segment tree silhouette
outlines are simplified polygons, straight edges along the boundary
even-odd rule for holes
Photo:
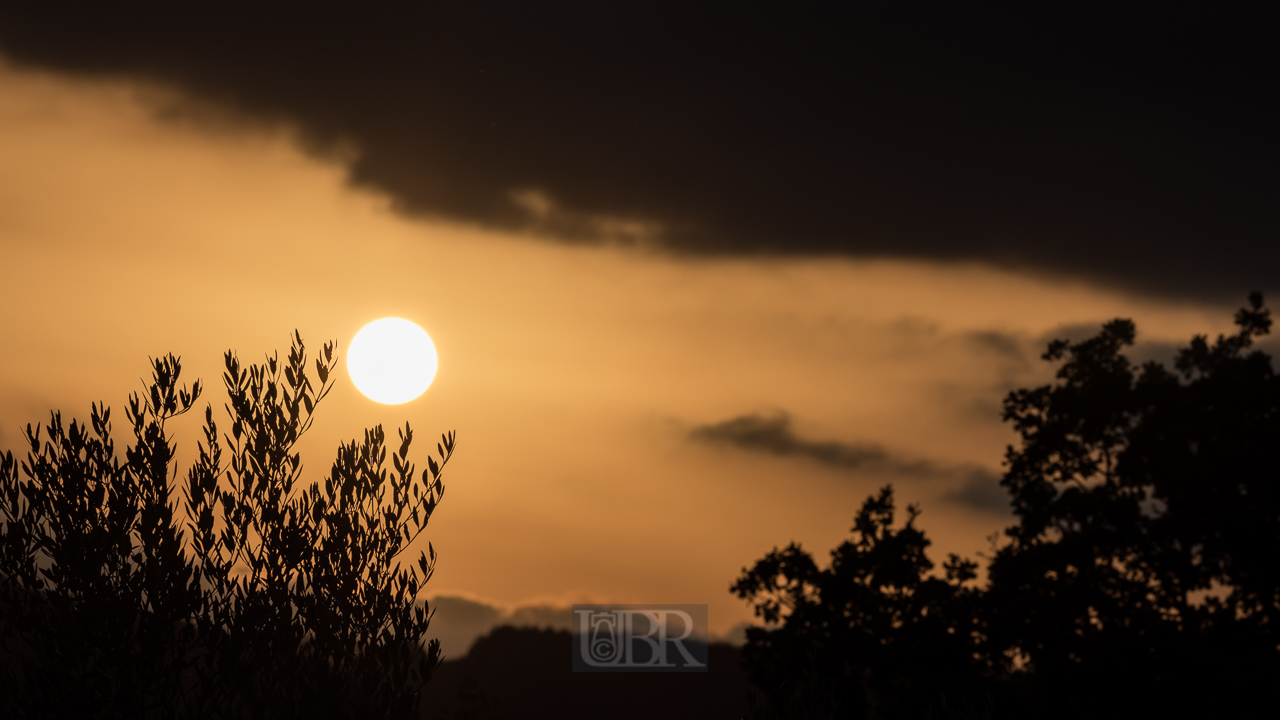
[[[1003,485],[1009,489],[1019,523],[1006,531],[1007,544],[991,560],[988,605],[1001,608],[989,624],[993,652],[1027,662],[1042,693],[1074,698],[1081,707],[1108,699],[1117,710],[1166,708],[1249,716],[1248,706],[1280,671],[1276,624],[1280,617],[1280,501],[1275,454],[1280,445],[1280,386],[1267,355],[1250,349],[1254,338],[1269,332],[1271,321],[1259,292],[1235,316],[1238,332],[1210,343],[1200,335],[1178,354],[1173,373],[1154,361],[1136,370],[1120,351],[1135,341],[1133,322],[1113,320],[1094,338],[1073,344],[1060,340],[1050,344],[1044,359],[1063,362],[1056,385],[1012,392],[1005,402],[1005,415],[1021,436],[1021,448],[1009,450]]]
[[[1004,479],[1017,520],[996,544],[983,589],[967,587],[976,566],[952,556],[943,578],[928,577],[927,538],[914,525],[914,508],[902,530],[892,531],[892,495],[889,487],[862,505],[851,540],[833,551],[830,568],[822,570],[796,545],[768,554],[732,586],[772,628],[751,630],[745,656],[754,680],[783,715],[825,693],[823,713],[811,717],[924,717],[918,709],[944,694],[974,699],[991,690],[1006,717],[1125,717],[1165,712],[1252,717],[1271,716],[1269,692],[1280,671],[1280,480],[1275,449],[1280,448],[1280,384],[1268,356],[1252,348],[1254,339],[1269,332],[1271,319],[1259,292],[1235,316],[1238,331],[1212,342],[1200,335],[1178,353],[1173,372],[1152,361],[1136,369],[1122,351],[1136,340],[1132,321],[1112,320],[1093,339],[1051,342],[1043,359],[1062,363],[1054,384],[1009,393],[1003,414],[1020,436],[1020,447],[1007,449]]]
[[[833,550],[829,566],[823,569],[795,542],[760,559],[733,584],[732,591],[753,604],[756,614],[770,624],[782,623],[775,632],[751,627],[744,654],[755,684],[765,691],[771,710],[787,717],[825,718],[901,716],[921,711],[933,697],[952,688],[972,689],[984,669],[975,654],[978,637],[975,579],[976,564],[952,554],[944,565],[944,578],[929,576],[934,566],[924,553],[930,542],[914,524],[920,510],[909,505],[905,524],[895,530],[893,492],[888,486],[865,501],[854,521],[853,537]]]
[[[440,659],[437,641],[424,642],[431,614],[414,599],[434,569],[435,551],[420,552],[415,565],[403,570],[398,559],[425,527],[443,493],[441,470],[454,450],[454,434],[445,434],[420,478],[408,457],[413,431],[405,425],[388,474],[384,433],[380,425],[342,447],[324,482],[302,486],[297,440],[310,428],[315,407],[328,394],[337,359],[331,342],[314,365],[318,386],[311,384],[303,341],[295,331],[289,358],[244,367],[231,351],[224,358],[230,434],[220,434],[210,406],[205,411],[204,441],[187,476],[182,507],[171,501],[177,475],[167,422],[195,407],[202,386],[179,386],[180,360],[172,355],[152,361],[152,380],[144,395],[132,394],[126,414],[134,436],[122,459],[115,453],[110,408],[94,403],[88,426],[54,412],[45,428],[27,426],[28,453],[21,463],[8,451],[0,459],[0,646],[5,662],[0,711],[11,717],[294,717],[309,713],[324,717],[417,717],[419,692]]]

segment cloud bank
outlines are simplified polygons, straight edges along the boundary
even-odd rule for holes
[[[350,147],[351,181],[386,192],[405,212],[454,218],[584,241],[637,243],[687,255],[800,255],[972,260],[1064,273],[1142,290],[1235,300],[1252,288],[1275,289],[1280,192],[1273,169],[1280,163],[1280,93],[1276,92],[1277,48],[1264,9],[1182,6],[1140,11],[1085,3],[1035,3],[1011,10],[877,3],[714,7],[689,3],[483,2],[366,3],[359,6],[228,1],[212,7],[172,3],[8,3],[0,8],[0,50],[12,61],[93,76],[161,81],[251,118],[293,124],[316,151]]]

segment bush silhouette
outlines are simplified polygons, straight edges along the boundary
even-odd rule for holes
[[[1269,691],[1280,669],[1280,487],[1275,454],[1280,445],[1280,382],[1267,355],[1252,348],[1254,339],[1269,332],[1271,321],[1259,292],[1235,316],[1238,331],[1211,342],[1198,335],[1177,356],[1174,372],[1152,361],[1137,369],[1121,351],[1136,339],[1132,321],[1112,320],[1093,339],[1051,342],[1043,359],[1062,363],[1054,384],[1009,393],[1003,414],[1020,436],[1020,446],[1008,448],[1003,480],[1017,520],[993,549],[985,588],[968,587],[977,565],[952,556],[942,577],[931,577],[924,533],[915,528],[913,508],[904,527],[894,530],[891,488],[867,500],[855,520],[854,538],[835,549],[825,570],[797,545],[768,553],[731,586],[772,628],[749,631],[745,659],[773,714],[786,718],[796,707],[821,705],[805,716],[887,718],[946,716],[954,708],[969,708],[960,714],[993,716],[987,693],[994,693],[996,717],[1127,717],[1164,712],[1260,717],[1273,715]]]
[[[337,361],[333,343],[325,344],[311,383],[303,341],[295,331],[289,357],[243,366],[231,351],[224,358],[230,434],[220,434],[211,406],[205,409],[204,439],[185,481],[182,505],[172,502],[177,475],[167,422],[195,407],[202,386],[180,386],[181,361],[172,355],[152,361],[152,379],[144,395],[132,394],[125,413],[134,437],[121,460],[114,447],[110,408],[94,403],[88,425],[54,413],[45,428],[26,426],[28,453],[22,462],[7,452],[0,458],[0,642],[5,672],[0,694],[0,713],[7,717],[254,718],[295,717],[417,717],[420,690],[440,658],[436,640],[423,647],[431,614],[414,599],[433,571],[436,553],[429,546],[407,570],[397,560],[426,526],[443,493],[441,470],[454,451],[454,433],[445,434],[420,477],[407,456],[414,435],[406,424],[388,472],[382,426],[366,431],[362,441],[343,444],[324,483],[301,484],[302,458],[293,450],[328,391]]]

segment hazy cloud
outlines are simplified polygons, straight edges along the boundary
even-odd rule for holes
[[[759,627],[759,623],[745,622],[741,622],[732,626],[722,635],[711,634],[711,642],[721,642],[736,646],[740,646],[745,645],[747,638],[746,632],[749,627]]]
[[[983,469],[976,469],[968,473],[960,487],[943,494],[943,500],[977,510],[1006,515],[1012,513],[1009,492],[999,484],[999,476]]]
[[[991,330],[969,332],[963,338],[971,345],[986,352],[993,354],[1018,366],[1027,366],[1029,358],[1024,338],[1016,334],[998,331]]]
[[[1280,192],[1272,171],[1280,162],[1280,97],[1271,68],[1279,64],[1269,21],[1240,15],[1250,10],[1171,6],[1140,12],[1038,3],[1003,9],[877,3],[722,8],[675,2],[609,3],[436,2],[347,5],[222,2],[217,7],[153,1],[122,5],[82,1],[0,5],[0,50],[14,61],[103,77],[134,77],[167,82],[255,118],[294,123],[312,149],[347,148],[352,181],[387,192],[402,210],[585,239],[663,246],[678,253],[802,254],[976,260],[1031,267],[1177,294],[1241,297],[1251,288],[1274,289]]]
[[[466,654],[475,640],[497,624],[503,613],[499,608],[467,598],[446,596],[440,596],[430,600],[428,605],[434,612],[430,628],[430,636],[439,639],[445,657],[456,658]]]
[[[998,483],[998,476],[986,469],[970,465],[945,465],[930,460],[906,457],[873,443],[853,443],[803,438],[794,432],[789,414],[781,412],[772,415],[750,414],[717,423],[697,427],[690,432],[691,439],[701,442],[726,445],[742,449],[786,457],[806,458],[837,469],[858,470],[893,476],[962,481],[961,488],[945,493],[944,500],[984,511],[1002,511],[1008,508],[1007,496]]]
[[[449,658],[455,659],[466,654],[477,638],[502,625],[521,627],[561,629],[571,629],[571,607],[546,604],[518,605],[513,608],[467,597],[442,595],[430,599],[429,606],[434,612],[429,635],[440,640],[442,651]]]
[[[529,627],[563,629],[572,629],[572,612],[570,606],[561,606],[545,604],[519,606],[513,609],[503,620],[503,624],[521,627]]]

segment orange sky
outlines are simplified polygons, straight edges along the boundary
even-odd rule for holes
[[[859,502],[884,482],[894,481],[902,502],[919,501],[937,561],[950,551],[973,555],[1006,520],[1000,515],[947,498],[959,481],[952,477],[896,477],[694,442],[691,429],[748,414],[787,412],[798,435],[817,441],[878,444],[899,457],[996,471],[1011,434],[998,419],[999,400],[1010,388],[1045,381],[1050,369],[1036,358],[1054,333],[1081,334],[1116,315],[1137,320],[1143,356],[1165,359],[1194,333],[1226,331],[1232,308],[1132,296],[1073,282],[968,265],[836,260],[680,260],[620,247],[586,247],[398,216],[385,198],[345,186],[341,152],[322,160],[303,154],[287,129],[173,114],[174,96],[156,88],[78,81],[0,67],[0,267],[4,268],[0,322],[0,446],[17,449],[18,427],[55,409],[85,417],[91,399],[120,407],[146,371],[148,355],[180,353],[188,376],[205,378],[215,409],[221,405],[220,354],[231,347],[246,361],[287,345],[295,327],[315,350],[334,337],[344,346],[364,323],[387,315],[410,318],[431,333],[440,355],[439,374],[426,395],[404,406],[381,406],[360,396],[343,373],[301,451],[315,480],[326,470],[337,444],[371,425],[412,423],[421,440],[419,462],[440,431],[456,428],[460,445],[447,474],[445,499],[427,534],[441,557],[427,594],[463,595],[503,608],[580,601],[707,603],[713,632],[723,633],[750,614],[726,589],[740,569],[774,546],[798,539],[821,557],[845,535]],[[199,430],[195,416],[178,423],[180,451],[189,450]]]

